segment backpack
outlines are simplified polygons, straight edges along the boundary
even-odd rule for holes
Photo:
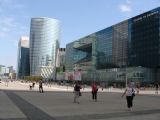
[[[74,91],[79,91],[80,89],[81,88],[77,85],[76,86],[75,84]]]
[[[132,96],[134,97],[135,96],[135,92],[133,88],[132,89]]]

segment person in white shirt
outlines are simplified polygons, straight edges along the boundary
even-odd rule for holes
[[[128,109],[131,111],[132,111],[133,103],[133,99],[135,95],[135,91],[133,87],[132,87],[130,83],[129,83],[127,88],[125,90],[123,94],[122,93],[122,98],[125,94],[126,95],[127,105]]]

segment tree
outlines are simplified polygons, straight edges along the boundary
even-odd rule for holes
[[[38,81],[43,79],[42,76],[24,76],[24,80],[31,81]]]

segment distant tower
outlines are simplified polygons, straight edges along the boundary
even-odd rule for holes
[[[39,17],[37,18],[33,18],[31,19],[30,34],[30,74],[33,76],[40,76],[47,78],[51,78],[51,75],[54,80],[54,76],[52,76],[53,74],[56,63],[56,58],[57,50],[59,47],[59,40],[60,28],[59,21],[55,19],[43,17]],[[43,68],[45,68],[45,72],[42,73],[43,70],[44,72]]]
[[[23,78],[24,76],[28,76],[30,75],[30,71],[29,56],[29,38],[27,37],[21,37],[19,41],[18,48],[18,52],[17,67],[17,79]]]
[[[59,48],[57,52],[56,63],[56,67],[64,67],[65,65],[65,48]]]

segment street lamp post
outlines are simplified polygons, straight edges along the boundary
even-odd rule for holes
[[[126,79],[128,79],[127,74],[127,66],[123,67],[125,66],[120,66],[120,72],[121,70],[123,74],[123,78],[125,81],[125,86],[127,89],[127,84],[128,80]]]
[[[128,83],[127,78],[127,67],[125,67],[125,77],[126,87],[127,89],[127,81]]]

